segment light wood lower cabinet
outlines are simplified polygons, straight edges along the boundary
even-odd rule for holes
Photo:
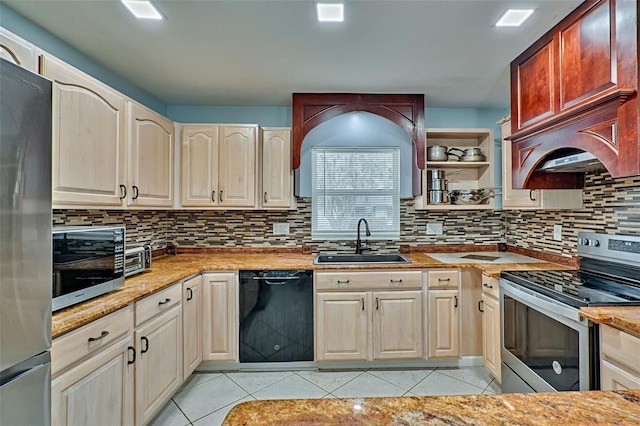
[[[388,291],[386,292],[374,292],[372,296],[373,326],[373,344],[374,348],[373,359],[385,360],[390,359],[412,359],[423,358],[422,291]]]
[[[420,271],[387,271],[339,272],[318,272],[315,276],[317,293],[315,299],[315,358],[317,362],[336,361],[362,361],[408,359],[418,359],[423,357],[423,313]]]
[[[183,350],[184,372],[184,379],[186,380],[202,361],[203,347],[203,294],[202,276],[200,275],[183,282]]]
[[[426,271],[427,290],[428,332],[428,358],[458,358],[461,354],[460,308],[461,304],[460,283],[460,269],[438,269]]]
[[[456,358],[460,356],[460,335],[459,290],[455,289],[447,290],[430,290],[428,292],[428,325],[429,347],[429,358]]]
[[[51,385],[52,425],[86,425],[90,424],[119,425],[134,425],[134,413],[135,399],[134,390],[135,364],[136,356],[133,339],[134,309],[131,305],[54,339],[52,346],[52,380]]]
[[[138,359],[136,363],[136,423],[140,425],[145,424],[160,410],[182,383],[183,379],[182,342],[182,306],[180,304],[173,307],[136,329],[135,334],[135,342]]]
[[[51,384],[52,408],[52,425],[120,425],[125,426],[134,424],[134,364],[132,360],[133,339],[130,335],[110,345],[100,352],[92,356],[53,379]]]
[[[483,343],[483,364],[496,379],[501,384],[501,328],[500,305],[499,300],[486,293],[482,294],[482,302],[483,316],[482,321]]]
[[[366,361],[368,356],[368,311],[370,307],[370,293],[364,292],[337,292],[335,293],[318,293],[316,299],[316,319],[315,323],[316,343],[316,361]]]
[[[640,389],[640,351],[640,338],[615,328],[605,325],[600,325],[601,376],[601,390],[610,390]]]
[[[203,324],[203,361],[238,361],[239,320],[238,315],[238,275],[236,271],[231,273],[203,273],[203,313],[204,317]]]

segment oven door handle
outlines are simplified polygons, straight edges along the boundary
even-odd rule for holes
[[[500,282],[500,289],[501,293],[509,296],[539,311],[543,311],[544,314],[565,324],[569,321],[587,326],[590,322],[585,318],[580,317],[578,309],[561,302],[556,301],[549,297],[526,288],[505,279],[501,277]]]

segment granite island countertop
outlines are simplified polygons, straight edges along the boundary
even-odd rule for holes
[[[578,426],[611,424],[620,425],[640,425],[640,390],[634,391],[605,391],[480,395],[338,399],[271,400],[245,402],[233,407],[222,424],[226,426],[247,425],[257,426],[264,425],[456,425],[574,425]]]
[[[504,270],[575,269],[562,265],[521,256],[518,263],[502,263],[478,262],[473,259],[454,259],[445,263],[432,257],[427,253],[419,252],[404,255],[412,262],[407,264],[313,265],[315,255],[294,253],[226,253],[182,254],[162,257],[155,259],[150,270],[126,279],[125,285],[113,292],[64,309],[54,313],[52,320],[52,337],[55,338],[111,313],[182,280],[206,271],[263,270],[267,269],[336,270],[408,269],[447,268],[467,268],[474,267],[480,269],[484,274],[496,277]],[[505,255],[505,252],[482,252],[485,256]]]

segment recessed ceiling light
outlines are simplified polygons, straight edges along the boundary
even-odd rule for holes
[[[344,22],[344,5],[341,3],[317,3],[317,13],[319,22]]]
[[[142,0],[120,0],[136,18],[141,19],[145,19],[162,20],[163,16],[159,12],[151,3],[150,1]]]
[[[496,26],[505,26],[516,27],[521,25],[534,11],[534,9],[509,9],[500,19],[496,24]]]

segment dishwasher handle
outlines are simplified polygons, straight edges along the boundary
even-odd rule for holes
[[[298,276],[280,277],[276,276],[274,277],[265,276],[261,277],[253,277],[253,280],[257,280],[262,281],[269,285],[285,285],[292,281],[298,281],[302,278]]]

